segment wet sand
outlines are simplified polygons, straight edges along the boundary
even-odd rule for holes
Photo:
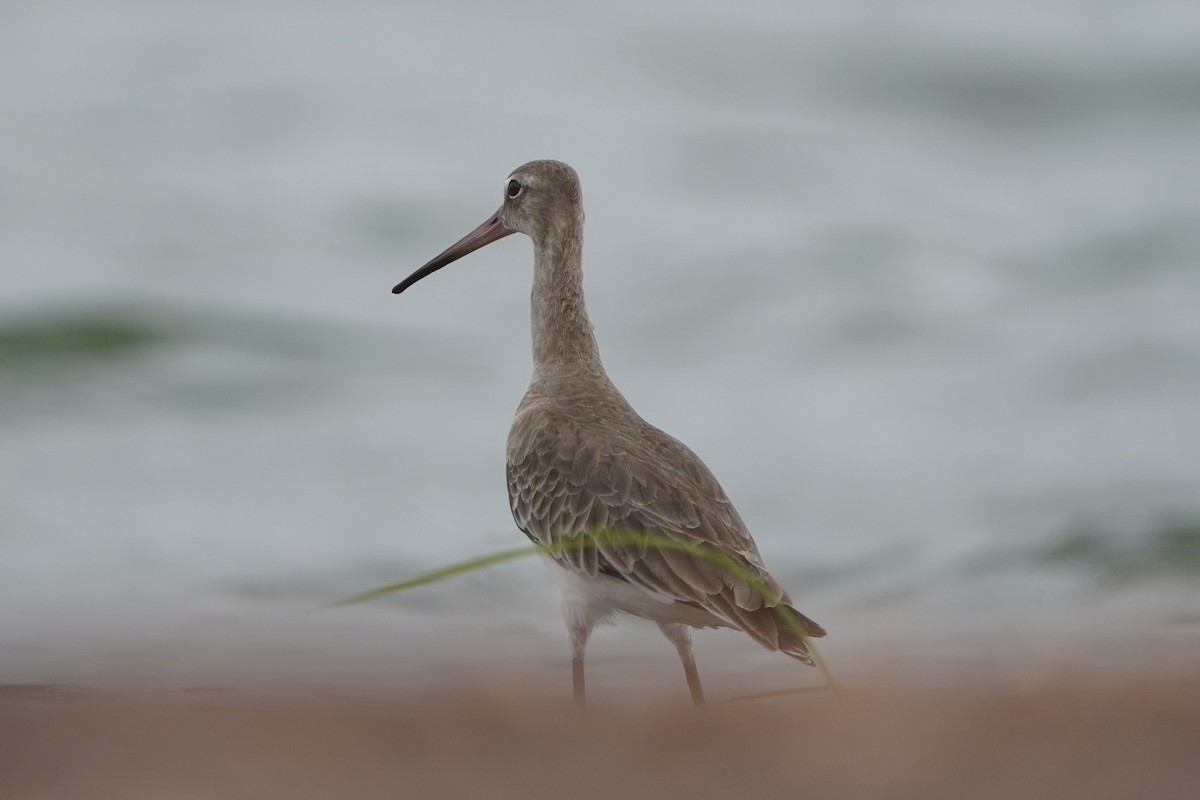
[[[1064,676],[1039,683],[914,689],[883,685],[846,687],[840,700],[828,694],[712,705],[702,712],[650,697],[577,714],[566,700],[531,687],[464,686],[434,693],[275,693],[259,690],[103,691],[29,685],[0,686],[0,794],[6,798],[166,799],[233,798],[691,798],[1016,798],[1195,798],[1200,784],[1200,681],[1175,679],[1088,686]]]

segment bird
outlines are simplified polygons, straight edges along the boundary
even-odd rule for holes
[[[518,232],[532,239],[534,258],[531,303],[532,374],[507,438],[506,475],[511,512],[518,528],[537,545],[561,584],[563,614],[571,648],[573,697],[578,706],[586,705],[584,655],[593,628],[623,613],[653,621],[679,654],[692,702],[699,707],[706,701],[693,654],[691,628],[730,628],[742,631],[763,646],[814,666],[807,638],[825,636],[824,628],[795,609],[789,596],[769,573],[748,528],[711,471],[689,447],[641,418],[607,375],[584,302],[582,266],[584,214],[580,180],[573,167],[556,160],[535,160],[518,167],[504,181],[502,206],[483,223],[393,287],[398,295],[420,280],[488,244]]]

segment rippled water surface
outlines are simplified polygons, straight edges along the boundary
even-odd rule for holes
[[[605,3],[261,3],[242,5],[115,2],[9,3],[0,30],[0,533],[0,681],[212,680],[238,665],[241,675],[389,682],[427,680],[431,667],[559,671],[566,659],[553,586],[533,559],[373,606],[310,614],[328,601],[453,561],[519,544],[503,488],[504,433],[528,376],[529,242],[507,238],[394,298],[389,287],[494,211],[508,170],[533,157],[560,157],[581,172],[588,210],[587,292],[609,373],[643,415],[690,444],[723,480],[773,570],[830,633],[824,652],[845,670],[885,651],[899,663],[1008,663],[1083,641],[1112,657],[1135,634],[1138,654],[1186,661],[1200,648],[1200,65],[1190,4],[974,3]],[[592,656],[619,676],[637,658],[676,679],[670,649],[636,626],[597,637]],[[740,677],[778,662],[732,634],[702,634],[701,659]]]

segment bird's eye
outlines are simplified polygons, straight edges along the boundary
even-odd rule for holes
[[[507,183],[506,192],[507,198],[515,198],[520,195],[524,188],[522,184],[514,179]]]

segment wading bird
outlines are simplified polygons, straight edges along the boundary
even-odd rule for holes
[[[533,373],[507,438],[507,482],[511,509],[517,525],[542,551],[562,580],[563,611],[570,638],[574,697],[581,706],[585,699],[584,654],[591,630],[620,611],[654,621],[679,654],[693,701],[702,705],[704,697],[692,650],[690,628],[728,627],[741,630],[765,647],[814,664],[805,638],[824,636],[824,629],[792,607],[790,598],[767,571],[749,531],[711,471],[687,446],[642,419],[607,377],[585,306],[582,284],[582,238],[584,219],[580,183],[573,168],[559,161],[537,160],[519,167],[506,179],[502,206],[481,225],[393,288],[397,295],[426,276],[487,244],[519,231],[533,241],[532,335]]]

